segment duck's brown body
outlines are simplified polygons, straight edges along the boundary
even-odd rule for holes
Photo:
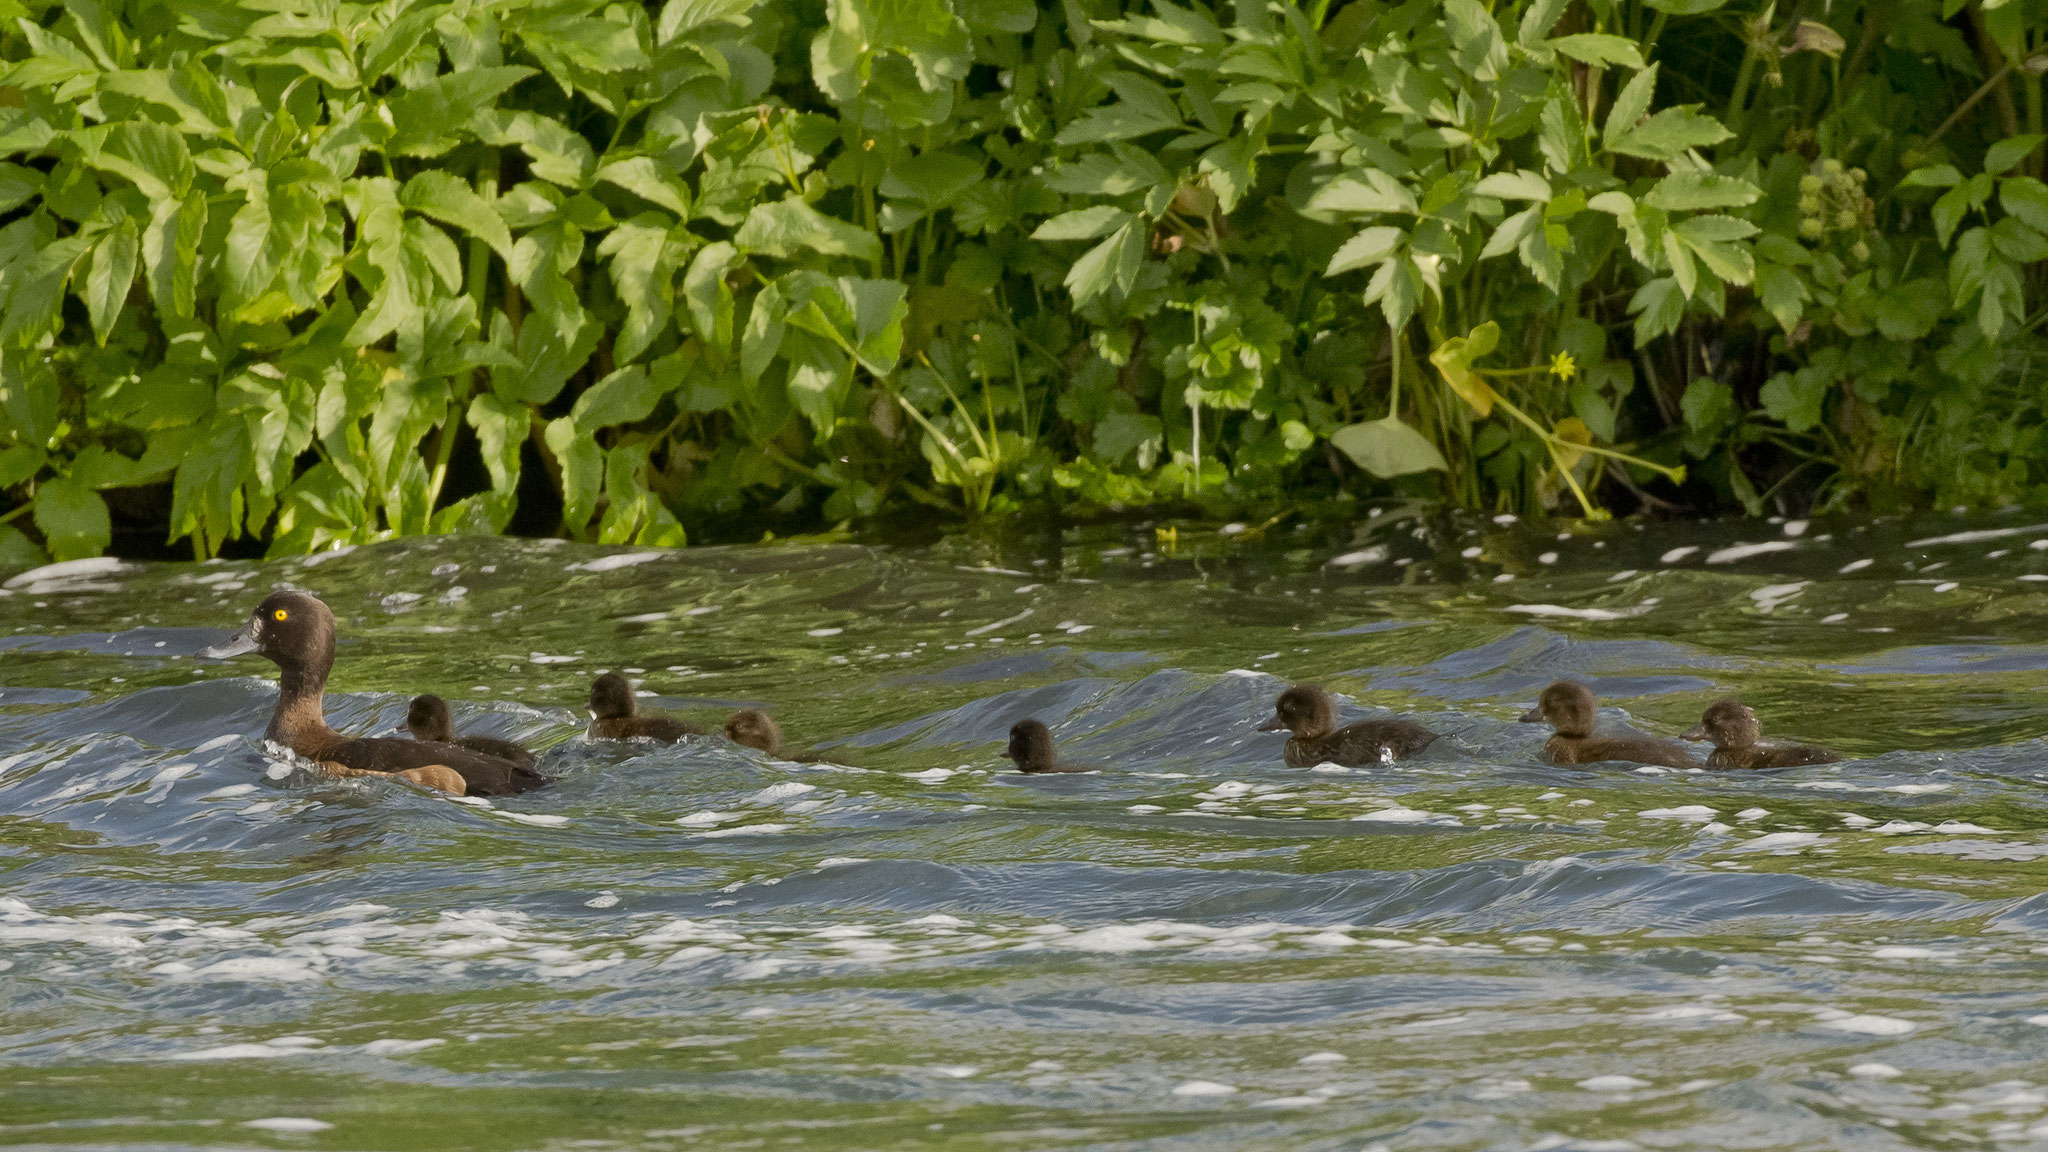
[[[447,744],[530,768],[536,760],[530,751],[516,742],[482,735],[455,735],[452,730],[452,719],[446,701],[433,694],[424,694],[414,698],[409,709],[406,727],[415,740]]]
[[[528,767],[449,744],[396,738],[348,737],[333,731],[324,720],[323,695],[334,660],[333,615],[321,601],[307,593],[286,591],[267,596],[243,629],[227,642],[201,654],[221,658],[255,651],[280,666],[279,697],[265,737],[337,774],[372,774],[402,776],[429,786],[448,788],[448,772],[460,778],[464,794],[483,796],[511,795],[545,785],[548,779]]]
[[[1706,762],[1710,768],[1748,770],[1792,767],[1838,762],[1843,758],[1831,749],[1812,745],[1763,741],[1755,712],[1735,698],[1715,702],[1706,710],[1701,723],[1682,735],[1686,740],[1710,740],[1717,746]]]
[[[1289,730],[1291,734],[1282,752],[1285,763],[1292,767],[1312,767],[1326,763],[1356,767],[1416,756],[1437,739],[1439,735],[1416,723],[1398,719],[1363,721],[1340,728],[1335,728],[1335,702],[1326,691],[1312,685],[1296,685],[1284,691],[1277,701],[1274,719],[1261,727],[1260,731]]]
[[[640,714],[630,682],[619,672],[606,672],[593,682],[590,699],[592,719],[588,732],[589,739],[614,741],[644,739],[665,743],[675,743],[687,736],[704,735],[703,729],[666,716]]]
[[[1523,722],[1550,722],[1557,730],[1544,746],[1544,760],[1557,766],[1608,762],[1623,762],[1679,768],[1696,768],[1701,766],[1682,745],[1652,737],[1596,735],[1597,703],[1587,686],[1571,681],[1558,681],[1545,688],[1536,707],[1519,718]]]

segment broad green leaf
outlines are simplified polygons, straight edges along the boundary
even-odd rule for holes
[[[1401,229],[1389,226],[1380,226],[1365,229],[1352,237],[1334,253],[1324,272],[1324,276],[1333,276],[1359,268],[1380,263],[1398,251],[1408,234]]]
[[[1031,235],[1032,239],[1042,241],[1065,241],[1094,239],[1114,231],[1133,219],[1133,214],[1123,209],[1105,204],[1067,212],[1041,223]]]
[[[95,492],[68,477],[56,477],[40,485],[34,500],[33,517],[37,527],[43,534],[51,557],[59,562],[100,555],[111,540],[110,515],[103,499]]]
[[[611,162],[598,169],[594,177],[595,181],[612,183],[676,214],[679,220],[688,220],[691,214],[687,198],[687,189],[678,182],[666,178],[657,162],[650,157],[640,156]]]
[[[644,367],[636,365],[617,370],[599,381],[579,396],[570,414],[578,429],[586,433],[594,433],[601,428],[636,422],[647,417],[661,396]]]
[[[1692,217],[1673,223],[1670,234],[1680,239],[1703,264],[1723,280],[1733,284],[1748,284],[1754,275],[1754,259],[1748,248],[1738,242],[1758,232],[1756,226],[1745,221],[1723,215],[1707,215]]]
[[[614,339],[613,354],[616,363],[626,364],[640,357],[671,321],[673,306],[673,284],[677,254],[672,252],[665,218],[650,212],[620,224],[599,246],[598,254],[609,261],[609,271],[620,299],[627,305],[627,318]]]
[[[2011,177],[2000,181],[2000,199],[2005,212],[2041,232],[2048,232],[2048,186],[2031,177]]]
[[[763,0],[667,0],[661,10],[655,29],[656,43],[665,45],[682,35],[717,24],[742,27],[751,23],[748,13]]]
[[[1480,180],[1471,191],[1476,195],[1512,200],[1549,201],[1553,195],[1550,183],[1540,173],[1525,170],[1492,174]]]
[[[272,217],[266,173],[258,168],[235,179],[244,194],[244,202],[232,218],[226,239],[222,271],[228,280],[226,297],[235,302],[252,300],[276,279],[277,263],[271,248]]]
[[[2028,134],[2013,137],[1994,144],[1987,150],[1984,163],[1984,172],[1993,175],[2000,175],[2010,170],[2037,148],[2046,137],[2041,134]]]
[[[1096,195],[1115,196],[1153,187],[1171,180],[1172,176],[1152,155],[1134,147],[1112,151],[1094,150],[1052,169],[1045,177],[1047,185],[1057,191],[1072,195]]]
[[[2023,265],[2048,260],[2048,238],[2017,218],[2009,216],[1996,221],[1991,227],[1993,247],[2008,259]]]
[[[1548,47],[1569,58],[1594,67],[1620,66],[1635,69],[1644,68],[1644,62],[1635,42],[1620,36],[1595,33],[1580,33],[1553,38],[1545,42]]]
[[[399,203],[409,209],[466,231],[482,240],[502,258],[509,261],[513,246],[512,236],[501,217],[492,209],[491,205],[466,182],[441,169],[427,169],[409,179],[399,194]]]
[[[1474,368],[1475,362],[1492,351],[1499,341],[1501,329],[1495,321],[1487,321],[1471,331],[1468,335],[1448,338],[1430,353],[1430,359],[1448,386],[1481,417],[1489,415],[1499,396]]]
[[[1535,0],[1524,11],[1518,26],[1517,43],[1526,48],[1539,46],[1561,17],[1570,0]]]
[[[1952,188],[1937,199],[1930,210],[1930,218],[1935,227],[1938,242],[1946,248],[1965,216],[1982,208],[1993,190],[1993,178],[1981,173]]]
[[[535,71],[525,66],[495,66],[440,74],[423,84],[403,91],[384,104],[393,131],[386,148],[395,155],[437,156],[458,144],[479,112],[488,109],[499,95]]]
[[[580,534],[593,514],[602,479],[603,453],[590,434],[580,429],[572,417],[563,417],[550,422],[545,429],[544,441],[561,466],[564,528],[572,534]]]
[[[881,253],[880,240],[873,234],[836,218],[825,216],[799,198],[755,205],[732,239],[739,251],[792,259],[807,255],[846,256],[865,261],[879,260]]]
[[[1773,262],[1766,262],[1756,265],[1755,283],[1758,299],[1786,333],[1790,333],[1796,329],[1811,298],[1805,283],[1793,269]]]
[[[684,278],[684,294],[693,323],[699,336],[715,349],[730,350],[733,338],[734,298],[731,288],[725,283],[725,276],[738,258],[738,252],[732,244],[721,241],[704,246],[693,258]]]
[[[1308,208],[1312,211],[1340,213],[1392,213],[1415,214],[1419,207],[1413,192],[1387,173],[1375,169],[1364,172],[1360,178],[1339,178],[1317,190],[1310,198]]]
[[[467,413],[467,421],[476,432],[480,452],[491,479],[493,491],[509,495],[516,492],[521,472],[520,449],[528,437],[532,410],[524,404],[508,400],[491,391],[472,398]]]
[[[1329,441],[1360,467],[1382,479],[1431,470],[1448,470],[1448,464],[1437,447],[1419,432],[1393,415],[1379,420],[1348,425],[1333,432]]]
[[[483,142],[496,146],[518,146],[527,154],[532,174],[539,179],[573,191],[588,185],[596,166],[596,156],[588,141],[563,122],[526,111],[504,112],[487,110],[480,113],[470,122]]]
[[[1635,339],[1639,347],[1646,346],[1656,337],[1674,330],[1683,316],[1686,297],[1672,277],[1660,277],[1649,281],[1639,288],[1630,301],[1629,312],[1636,316]]]
[[[1687,428],[1698,434],[1713,435],[1734,418],[1735,410],[1732,390],[1728,384],[1710,376],[1701,375],[1693,378],[1681,398],[1681,408]]]
[[[898,54],[911,63],[919,87],[930,93],[965,77],[972,60],[972,45],[966,28],[945,0],[830,0],[825,8],[829,27],[817,33],[810,48],[813,81],[834,103],[845,104],[860,94],[879,55]]]
[[[120,225],[108,231],[95,243],[82,294],[98,343],[104,346],[125,303],[134,280],[140,254],[140,241],[134,219],[123,219]]]
[[[71,135],[87,165],[129,179],[146,197],[155,202],[184,197],[192,185],[196,170],[184,136],[171,126],[145,121],[134,121],[80,130]]]
[[[1963,178],[1958,170],[1952,165],[1942,164],[1918,168],[1906,174],[1899,182],[1900,187],[1951,187],[1961,182]]]
[[[1067,146],[1096,142],[1127,140],[1182,126],[1181,114],[1171,94],[1156,82],[1132,73],[1118,72],[1104,78],[1120,98],[1119,103],[1091,108],[1059,132],[1055,142]]]
[[[1924,277],[1898,285],[1880,294],[1871,315],[1885,338],[1896,341],[1919,341],[1931,334],[1946,312],[1950,304],[1948,289],[1938,278]]]
[[[1685,106],[1660,110],[1608,143],[1608,150],[1654,160],[1671,160],[1693,149],[1711,146],[1729,138],[1733,135],[1714,118],[1696,110],[1697,106]],[[1616,112],[1621,111],[1617,100]],[[1609,124],[1615,121],[1611,114]]]
[[[1490,259],[1517,250],[1530,235],[1543,227],[1541,205],[1525,209],[1506,218],[1493,231],[1479,254],[1479,259]]]
[[[39,193],[43,187],[44,176],[41,172],[14,164],[0,164],[0,212],[11,211]]]
[[[161,314],[181,318],[192,318],[196,305],[197,254],[201,237],[206,227],[208,204],[206,193],[196,190],[180,202],[176,200],[159,201],[154,207],[152,219],[143,236],[143,254],[152,302]]]
[[[1828,382],[1820,373],[1810,367],[1794,372],[1780,372],[1766,382],[1759,391],[1759,401],[1767,415],[1784,423],[1788,431],[1801,434],[1821,423]]]
[[[1078,306],[1114,286],[1126,292],[1133,285],[1144,257],[1147,231],[1141,220],[1133,218],[1077,260],[1063,279]]]
[[[12,525],[0,525],[0,571],[11,572],[35,568],[48,562],[49,556],[24,533]]]
[[[84,237],[73,235],[52,242],[38,250],[25,268],[11,269],[8,279],[12,281],[6,300],[4,323],[0,323],[0,342],[15,346],[33,343],[59,321],[62,303],[75,268],[90,253],[90,245]]]
[[[1654,93],[1660,65],[1653,63],[1630,79],[1617,95],[1605,121],[1602,134],[1604,147],[1612,150],[1634,129],[1648,112]]]
[[[1707,172],[1680,170],[1667,175],[1644,197],[1644,202],[1667,211],[1685,211],[1746,206],[1755,202],[1761,197],[1761,189],[1748,181]]]

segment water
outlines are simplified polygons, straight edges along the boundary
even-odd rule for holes
[[[2043,803],[2048,527],[2016,517],[1606,527],[1581,534],[1387,511],[1354,525],[1246,531],[1119,525],[893,548],[829,541],[652,553],[467,538],[406,542],[307,561],[96,567],[18,576],[0,594],[0,1142],[44,1147],[691,1148],[1879,1149],[2032,1146],[2048,1131],[2048,803]],[[258,739],[275,694],[268,663],[193,661],[279,582],[324,594],[342,622],[329,717],[347,732],[394,729],[413,691],[447,695],[461,727],[534,741],[560,784],[531,796],[461,804],[384,782],[321,782],[268,757]],[[1718,695],[1739,690],[1775,734],[1831,743],[1863,760],[1766,774],[1662,774],[1550,768],[1534,759],[1545,732],[1512,722],[1546,681],[1585,678],[1614,722],[1672,735]],[[656,705],[714,721],[736,705],[768,706],[823,763],[776,762],[713,740],[666,748],[588,745],[578,723],[589,678],[607,666],[640,669]],[[1330,683],[1352,717],[1398,710],[1450,734],[1420,760],[1387,770],[1289,770],[1260,723],[1288,678]],[[1028,713],[1051,723],[1067,758],[1105,765],[1097,775],[1027,779],[996,758],[1006,726]]]

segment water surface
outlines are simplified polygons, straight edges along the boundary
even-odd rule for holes
[[[285,562],[67,566],[14,577],[0,594],[0,1144],[59,1147],[692,1148],[1888,1149],[2027,1146],[2048,1140],[2047,727],[2048,525],[2013,517],[1555,528],[1387,510],[1347,526],[1109,526],[952,537],[925,547],[816,542],[655,552],[446,537]],[[275,672],[262,660],[194,661],[275,585],[319,592],[341,621],[329,717],[344,732],[393,730],[414,691],[448,696],[460,727],[533,741],[559,784],[530,796],[458,803],[385,782],[323,782],[262,746]],[[1545,732],[1513,721],[1546,682],[1566,675],[1594,685],[1608,723],[1675,735],[1715,697],[1739,691],[1774,733],[1833,744],[1859,760],[1748,775],[1549,768],[1535,758]],[[1277,736],[1253,731],[1287,680],[1318,679],[1345,695],[1347,716],[1409,714],[1448,734],[1420,760],[1385,769],[1287,769]],[[658,706],[714,723],[735,706],[767,706],[820,763],[779,762],[711,739],[670,747],[589,745],[579,725],[590,677],[626,667]],[[1024,778],[997,756],[1009,724],[1035,714],[1094,775]]]

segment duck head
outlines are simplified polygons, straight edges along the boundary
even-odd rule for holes
[[[319,598],[304,592],[288,590],[273,593],[260,603],[242,627],[224,642],[199,651],[199,657],[224,659],[251,653],[260,654],[279,666],[286,691],[317,691],[324,683],[334,660],[335,642],[334,616]]]
[[[1761,738],[1760,724],[1753,710],[1734,698],[1727,698],[1716,702],[1707,708],[1700,723],[1682,734],[1682,738],[1693,741],[1710,740],[1719,749],[1742,749],[1754,746]]]
[[[415,739],[427,741],[452,742],[452,718],[445,700],[437,695],[423,694],[414,698],[410,703],[404,727]]]
[[[1593,733],[1597,720],[1597,704],[1589,687],[1574,681],[1556,681],[1544,689],[1537,705],[1519,718],[1521,722],[1549,722],[1559,735],[1567,737],[1586,737]]]
[[[634,716],[637,708],[632,686],[625,676],[615,671],[602,674],[593,683],[590,694],[589,707],[594,719],[614,719]]]
[[[735,713],[725,722],[724,731],[727,738],[734,743],[754,748],[772,756],[780,753],[782,735],[778,725],[766,712],[756,709],[746,709]]]
[[[1312,739],[1328,734],[1335,726],[1335,704],[1333,698],[1322,688],[1310,685],[1296,685],[1285,690],[1276,701],[1274,717],[1257,730],[1262,731],[1288,730],[1298,737]]]
[[[1035,719],[1027,719],[1014,724],[1010,731],[1008,747],[1001,755],[1011,759],[1021,771],[1041,770],[1055,766],[1056,756],[1052,736],[1046,725]]]

